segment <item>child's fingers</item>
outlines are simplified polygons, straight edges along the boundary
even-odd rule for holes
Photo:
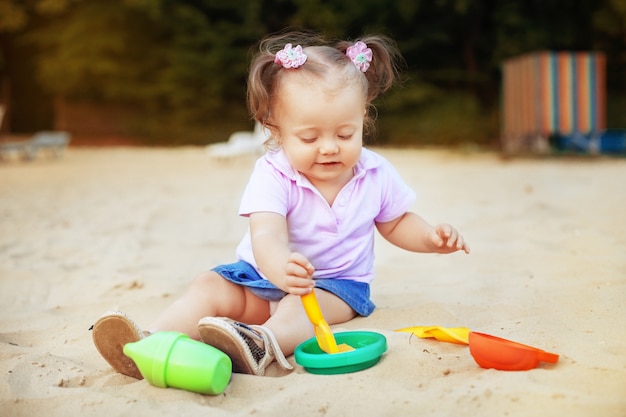
[[[288,280],[288,287],[291,293],[300,295],[309,293],[313,290],[315,286],[313,280],[309,278],[305,278],[290,276]]]
[[[459,251],[463,251],[464,253],[469,254],[470,252],[470,250],[468,246],[466,245],[461,246],[463,247],[458,248]]]
[[[451,237],[451,241],[449,245],[451,249],[452,248],[453,248],[457,250],[464,250],[465,244],[464,238],[463,237],[459,232],[455,230],[453,240]]]
[[[455,231],[449,240],[447,246],[452,249],[457,250],[461,250],[468,254],[470,253],[470,250],[462,235],[459,234],[458,231]]]
[[[430,238],[432,242],[436,247],[440,247],[444,245],[445,241],[444,240],[441,236],[438,230],[435,229],[434,231],[430,233]]]
[[[447,237],[450,228],[445,224],[438,224],[435,228],[437,234],[443,238]]]
[[[446,224],[441,224],[436,226],[433,234],[432,235],[432,240],[434,244],[438,247],[442,247],[450,243],[450,238],[453,233],[454,229],[450,226]]]
[[[442,248],[444,247],[454,251],[457,250],[462,250],[469,254],[469,248],[465,242],[462,236],[455,228],[448,224],[440,224],[435,228],[435,232],[437,232],[433,234],[433,243],[438,247]]]
[[[299,253],[295,252],[290,255],[289,262],[294,264],[300,266],[304,272],[306,276],[312,276],[315,270],[313,266],[305,256]],[[300,273],[296,275],[301,275]]]
[[[285,273],[288,276],[293,278],[294,284],[293,285],[302,286],[307,284],[298,284],[298,282],[303,281],[311,281],[311,275],[303,266],[293,262],[289,262],[286,266]]]
[[[451,228],[447,233],[447,247],[450,248],[454,248],[457,243],[458,243],[459,237],[458,233],[455,229]]]

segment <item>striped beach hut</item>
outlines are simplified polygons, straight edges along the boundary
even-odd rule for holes
[[[602,53],[577,52],[558,52],[542,51],[516,57],[503,62],[502,67],[501,134],[502,147],[505,153],[549,150],[548,138],[554,134],[566,136],[578,133],[586,135],[599,133],[606,128],[606,59]]]

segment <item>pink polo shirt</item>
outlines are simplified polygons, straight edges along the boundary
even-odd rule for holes
[[[258,159],[243,196],[239,211],[240,216],[247,216],[255,212],[275,212],[286,217],[288,226],[290,249],[305,255],[315,268],[314,278],[328,278],[347,279],[369,283],[374,279],[374,242],[375,222],[385,222],[393,220],[407,212],[416,199],[414,191],[407,186],[396,170],[386,159],[372,151],[364,148],[355,169],[353,178],[342,188],[331,207],[308,179],[292,168],[282,150],[270,152]],[[252,250],[249,230],[237,247],[237,256],[258,269]]]

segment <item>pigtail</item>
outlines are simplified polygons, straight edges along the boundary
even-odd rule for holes
[[[248,76],[247,101],[249,111],[253,119],[268,127],[270,123],[270,102],[278,80],[281,67],[274,62],[275,58],[277,52],[284,48],[286,44],[300,45],[303,47],[320,45],[324,43],[323,39],[317,34],[313,32],[301,31],[291,31],[287,30],[266,37],[260,41],[258,51],[250,65],[250,71]]]
[[[251,63],[248,79],[247,92],[247,103],[250,114],[253,119],[264,125],[268,123],[270,112],[270,100],[276,78],[275,74],[279,69],[274,62],[274,56],[268,53],[262,51]]]
[[[377,97],[391,88],[394,83],[399,77],[399,71],[404,62],[399,50],[397,46],[393,40],[383,35],[372,35],[363,37],[357,40],[364,43],[371,49],[373,57],[368,69],[363,73],[368,81],[368,94],[367,99],[369,103]],[[345,54],[347,50],[354,43],[347,41],[341,41],[335,46],[338,50]]]

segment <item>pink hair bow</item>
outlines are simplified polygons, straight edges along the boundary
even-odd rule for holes
[[[353,45],[347,48],[346,54],[352,61],[362,72],[366,72],[369,67],[372,60],[372,52],[363,41],[358,41]]]
[[[297,68],[304,64],[307,59],[307,55],[304,54],[300,45],[298,45],[293,49],[291,43],[285,45],[284,49],[283,49],[276,53],[274,62],[281,65],[285,68]]]

